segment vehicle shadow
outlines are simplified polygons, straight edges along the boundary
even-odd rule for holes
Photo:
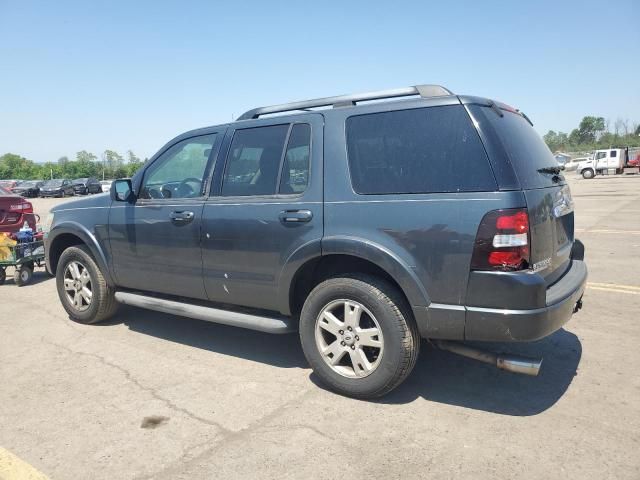
[[[582,346],[576,335],[562,329],[548,337],[533,343],[491,344],[476,344],[483,349],[544,358],[539,376],[533,377],[511,373],[449,352],[439,350],[424,340],[419,360],[409,378],[394,391],[375,402],[383,404],[400,404],[409,403],[421,397],[430,401],[506,415],[529,416],[538,414],[553,406],[565,393],[577,372],[582,353]],[[133,331],[201,349],[267,364],[280,368],[309,368],[303,354],[297,334],[274,335],[125,306],[121,306],[119,311],[112,321],[98,325],[124,324]],[[309,379],[319,387],[325,388],[311,371]]]
[[[222,354],[246,359],[282,368],[308,368],[302,351],[297,333],[279,335],[275,335],[178,316],[145,310],[128,306],[120,306],[118,313],[111,322],[106,322],[100,325],[124,324],[133,331],[170,341]]]
[[[44,269],[37,267],[30,282],[22,287],[20,288],[29,288],[29,286],[35,285],[46,281],[51,280],[55,282],[55,279],[48,274]],[[10,284],[15,285],[14,278],[14,273],[15,269],[13,267],[9,267],[6,271],[6,277],[5,284],[8,285]]]
[[[539,414],[554,405],[565,393],[577,372],[582,353],[582,346],[576,335],[562,329],[544,339],[530,343],[496,344],[477,344],[478,347],[497,352],[506,352],[534,357],[544,357],[539,376],[534,377],[503,371],[489,365],[448,352],[440,350],[425,342],[416,366],[408,379],[395,390],[377,402],[387,404],[400,404],[410,402],[419,397],[432,401],[505,415],[528,416]]]

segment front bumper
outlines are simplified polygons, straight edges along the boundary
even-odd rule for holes
[[[518,310],[520,309],[497,309],[481,307],[466,307],[465,340],[492,341],[533,341],[547,336],[561,328],[582,305],[581,299],[585,290],[588,272],[585,262],[580,260],[572,260],[570,267],[561,279],[546,290],[545,306],[541,308]]]

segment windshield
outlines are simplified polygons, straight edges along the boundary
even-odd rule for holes
[[[83,184],[87,183],[88,179],[89,178],[78,178],[73,181],[74,184]]]
[[[36,186],[38,182],[34,181],[23,181],[25,182],[21,182],[18,186],[20,187],[27,188],[31,188]]]
[[[58,187],[62,185],[63,180],[50,180],[45,183],[44,186],[49,187]]]
[[[549,149],[542,139],[524,117],[517,113],[502,110],[503,116],[501,117],[489,107],[483,107],[473,106],[472,110],[479,113],[492,125],[510,160],[523,189],[545,188],[551,186],[558,185],[558,176],[561,184],[565,179],[558,173],[558,163]]]

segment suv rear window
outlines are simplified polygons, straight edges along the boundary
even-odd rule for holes
[[[490,108],[473,105],[471,109],[474,115],[479,112],[492,125],[510,160],[514,170],[523,189],[529,189],[542,188],[556,185],[553,174],[538,171],[545,168],[557,168],[558,164],[553,155],[545,143],[523,116],[504,110],[502,118]]]
[[[462,106],[456,105],[385,112],[349,117],[346,124],[348,155],[352,184],[355,191],[360,194],[398,194],[497,190],[497,186],[487,157],[479,137],[466,112]]]

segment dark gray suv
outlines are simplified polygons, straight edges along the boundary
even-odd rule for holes
[[[455,95],[441,86],[424,85],[400,89],[319,99],[250,110],[233,123],[190,131],[168,142],[132,179],[114,181],[110,195],[69,202],[52,209],[46,247],[48,269],[56,275],[59,298],[73,320],[93,324],[113,316],[119,303],[272,333],[299,332],[304,354],[320,379],[332,390],[363,399],[383,395],[401,383],[414,367],[422,336],[437,346],[517,372],[537,374],[540,360],[492,354],[461,343],[465,341],[533,341],[555,332],[580,308],[587,275],[582,244],[574,238],[574,212],[570,191],[553,157],[524,114],[504,104],[483,98]]]

